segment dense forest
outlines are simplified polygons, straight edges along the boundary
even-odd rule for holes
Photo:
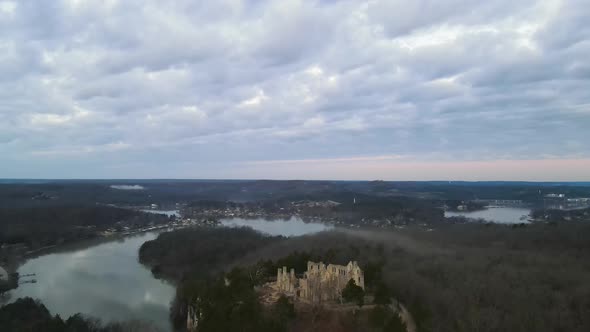
[[[146,242],[141,246],[139,254],[140,262],[152,267],[152,271],[156,276],[177,282],[178,286],[176,296],[171,307],[171,320],[178,329],[186,326],[187,309],[188,305],[198,300],[200,313],[207,317],[202,323],[201,327],[205,331],[229,331],[238,326],[243,326],[243,331],[283,331],[285,326],[278,318],[285,312],[279,308],[288,304],[279,304],[276,312],[265,312],[259,302],[253,287],[257,282],[241,270],[235,269],[228,277],[232,284],[226,288],[224,270],[231,264],[248,253],[264,247],[271,243],[286,240],[281,237],[267,237],[249,228],[202,228],[184,229],[160,234],[156,240]]]
[[[169,222],[168,218],[162,215],[144,213],[136,211],[105,206],[93,206],[83,207],[61,206],[59,207],[10,208],[0,208],[0,244],[10,244],[21,243],[32,249],[90,238],[97,236],[97,232],[102,231],[108,228],[136,227]]]
[[[216,255],[223,258],[217,268],[229,271],[237,267],[249,271],[247,275],[271,276],[279,264],[292,265],[300,274],[306,259],[322,260],[326,262],[342,263],[355,259],[364,268],[369,290],[378,294],[384,291],[407,306],[416,319],[419,331],[491,331],[590,331],[590,244],[590,223],[568,222],[509,226],[490,224],[443,225],[430,232],[411,227],[404,230],[375,232],[368,230],[355,230],[327,232],[295,238],[269,240],[261,247],[252,246],[232,257]],[[161,247],[163,252],[173,250],[173,246],[165,246],[164,243],[175,243],[181,248],[198,242],[198,234],[181,231],[168,234],[165,242],[158,238],[148,245]],[[204,260],[198,251],[185,251],[183,261]],[[219,249],[232,244],[216,242]],[[160,252],[159,257],[168,256]]]
[[[382,297],[376,299],[380,307],[372,307],[353,317],[345,312],[339,313],[313,308],[309,311],[295,311],[291,302],[284,298],[268,307],[262,305],[254,288],[274,280],[277,268],[284,265],[294,267],[300,272],[304,271],[308,260],[344,262],[349,257],[358,256],[358,248],[351,246],[345,250],[311,251],[296,251],[277,259],[258,260],[250,265],[247,258],[249,254],[253,255],[276,245],[287,244],[293,240],[280,237],[267,237],[247,228],[204,228],[186,229],[162,234],[155,240],[146,242],[139,251],[141,261],[154,267],[153,271],[158,276],[177,281],[178,286],[176,295],[171,307],[171,318],[177,329],[186,326],[188,305],[198,307],[202,331],[232,331],[237,329],[243,331],[299,331],[310,330],[337,331],[380,331],[386,326],[391,327],[386,331],[399,331],[392,328],[402,326],[398,318],[383,307],[389,304],[389,290],[381,279],[379,262],[369,262],[364,266],[366,285],[373,292],[377,291]],[[350,302],[359,303],[358,293],[351,296]]]
[[[585,209],[564,210],[554,209],[536,209],[531,212],[531,217],[536,220],[540,221],[544,221],[552,223],[566,222],[573,221],[585,221],[590,222],[590,207]]]
[[[186,326],[186,309],[189,304],[196,312],[196,316],[200,317],[199,324],[199,331],[261,331],[275,332],[286,331],[288,326],[295,317],[294,304],[285,298],[281,298],[269,308],[265,308],[261,303],[255,290],[255,285],[249,275],[243,270],[235,269],[224,275],[220,275],[216,277],[193,279],[183,282],[179,288],[171,310],[171,317],[176,328],[181,329]]]
[[[226,228],[200,227],[199,228],[183,229],[160,234],[156,240],[146,242],[140,247],[139,258],[141,263],[150,266],[154,275],[171,280],[178,281],[189,278],[199,278],[214,275],[219,272],[222,268],[235,261],[247,253],[263,247],[273,242],[285,239],[281,237],[268,237],[249,228]]]
[[[275,332],[288,331],[321,331],[325,332],[368,331],[406,332],[406,328],[401,320],[389,306],[392,301],[388,298],[376,298],[370,303],[364,303],[365,292],[351,281],[343,291],[344,305],[335,310],[321,306],[304,306],[293,303],[291,299],[281,295],[274,303],[263,304],[256,288],[261,286],[261,281],[256,274],[256,265],[245,268],[235,268],[227,273],[208,278],[187,280],[180,284],[172,308],[171,317],[176,327],[182,329],[186,323],[186,309],[189,305],[194,316],[199,317],[199,331],[237,331],[252,332],[271,331]]]
[[[467,200],[487,198],[520,199],[538,203],[546,193],[564,193],[571,196],[590,196],[587,186],[571,184],[406,182],[260,181],[145,181],[138,184],[142,189],[124,190],[113,188],[110,182],[69,182],[0,185],[0,244],[24,245],[28,250],[95,237],[106,229],[123,229],[169,222],[167,217],[103,205],[112,202],[120,204],[175,203],[181,200],[188,211],[244,210],[342,221],[346,223],[375,225],[371,220],[378,219],[405,226],[396,228],[362,227],[291,238],[266,236],[246,228],[198,227],[164,233],[140,247],[139,258],[156,276],[177,283],[177,293],[171,307],[171,319],[178,327],[186,323],[188,304],[206,300],[200,308],[207,311],[206,330],[216,331],[244,326],[243,331],[399,331],[402,327],[388,307],[398,301],[406,306],[416,320],[418,332],[590,331],[590,210],[534,210],[532,224],[500,225],[487,223],[451,222],[443,217],[442,204],[457,206]],[[365,272],[367,301],[352,290],[349,302],[359,306],[358,315],[343,314],[317,307],[303,310],[285,299],[269,306],[261,305],[256,289],[274,278],[278,266],[290,266],[302,274],[308,260],[345,264],[350,260],[357,260]],[[36,321],[58,331],[83,331],[124,331],[122,324],[105,325],[78,315],[67,319],[51,316],[41,304],[28,299],[0,309],[1,323],[17,331],[34,330]],[[141,323],[125,323],[128,330]]]
[[[325,197],[314,196],[315,199],[324,199],[324,201],[312,201],[304,198],[309,196],[293,197],[286,199],[268,200],[261,202],[245,202],[195,201],[188,204],[184,211],[185,215],[197,218],[219,218],[226,217],[228,208],[234,215],[247,216],[249,212],[256,216],[277,217],[288,217],[296,215],[304,219],[314,218],[329,221],[338,221],[345,224],[366,224],[376,220],[390,224],[398,223],[403,224],[418,222],[423,223],[438,223],[444,221],[444,213],[440,206],[442,202],[405,197],[382,197],[351,193],[340,193]]]
[[[345,233],[327,233],[277,244],[252,254],[249,259],[253,261],[262,257],[279,257],[293,250],[306,250],[336,257],[343,255],[357,260],[366,266],[370,263],[380,266],[378,273],[396,298],[406,304],[418,322],[419,331],[587,331],[590,326],[590,288],[587,282],[590,278],[589,252],[590,248],[587,239],[590,234],[590,224],[568,225],[534,225],[526,227],[509,227],[497,225],[455,225],[429,232],[411,229],[400,233],[357,231]]]
[[[126,205],[171,204],[201,200],[245,202],[254,202],[309,199],[316,200],[328,199],[346,201],[353,196],[363,195],[375,197],[404,197],[435,200],[514,199],[538,204],[542,202],[544,195],[552,193],[559,193],[569,197],[590,197],[590,183],[546,183],[524,182],[481,182],[415,181],[302,181],[230,180],[66,180],[0,181],[0,207],[60,206],[66,204],[79,206],[84,205],[109,204]],[[120,190],[118,186],[135,186],[136,190]]]

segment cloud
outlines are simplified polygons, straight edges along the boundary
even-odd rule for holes
[[[587,60],[590,49],[590,10],[583,0],[411,1],[370,0],[310,1],[296,0],[274,1],[227,0],[210,2],[178,1],[49,1],[0,1],[0,149],[5,177],[250,177],[257,172],[241,167],[271,160],[349,159],[393,155],[412,156],[416,162],[436,155],[439,161],[579,159],[590,158],[587,133],[590,126],[590,67]]]
[[[447,180],[452,181],[457,180],[480,181],[484,180],[515,181],[576,181],[586,177],[590,166],[590,159],[573,159],[503,160],[472,161],[434,160],[418,160],[413,156],[376,156],[374,157],[337,158],[300,160],[277,160],[251,163],[246,166],[252,178],[298,179],[361,180]]]

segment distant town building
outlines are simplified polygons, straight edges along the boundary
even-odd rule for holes
[[[559,194],[551,193],[544,196],[547,198],[565,198],[565,194]]]

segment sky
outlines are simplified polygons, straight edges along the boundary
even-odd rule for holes
[[[223,179],[478,180],[586,181],[590,179],[590,9],[587,0],[372,0],[218,0],[214,1],[100,0],[0,0],[0,178],[208,178]]]

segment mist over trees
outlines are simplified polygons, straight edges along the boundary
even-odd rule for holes
[[[386,292],[394,299],[405,304],[416,320],[418,331],[438,331],[442,332],[473,331],[588,331],[590,327],[590,244],[587,240],[590,235],[590,223],[571,222],[566,224],[534,224],[518,227],[488,224],[443,225],[430,232],[410,227],[404,230],[375,232],[369,230],[337,231],[267,242],[265,245],[242,252],[231,259],[223,260],[223,269],[229,271],[236,266],[246,270],[250,276],[262,269],[262,280],[276,272],[277,263],[294,266],[299,274],[304,260],[311,258],[340,264],[356,259],[365,271],[367,292],[378,294]],[[168,243],[176,242],[180,247],[193,242],[181,232],[177,240],[167,239]],[[378,305],[387,305],[386,297],[375,296]],[[199,260],[200,251],[193,251],[194,259]],[[151,245],[158,245],[158,239]]]
[[[216,274],[224,267],[247,254],[274,242],[284,240],[282,237],[269,237],[246,227],[238,228],[197,227],[199,228],[183,229],[160,234],[156,240],[146,242],[140,247],[139,258],[141,263],[152,267],[152,272],[156,275],[166,279],[178,281],[189,278],[202,278]]]

